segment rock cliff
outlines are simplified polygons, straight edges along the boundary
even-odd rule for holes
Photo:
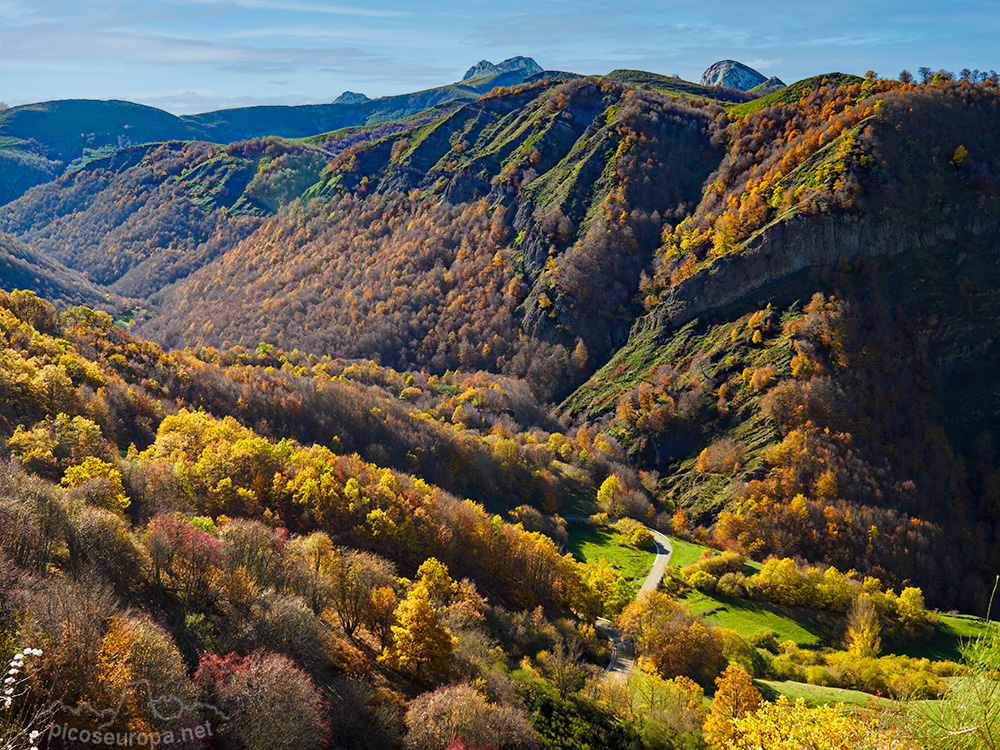
[[[767,78],[757,71],[741,63],[731,60],[724,60],[712,64],[703,74],[699,83],[704,86],[710,86],[717,85],[740,90],[747,91],[765,82]]]

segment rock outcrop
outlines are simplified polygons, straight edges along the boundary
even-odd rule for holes
[[[476,78],[508,72],[519,71],[524,71],[526,76],[543,71],[541,67],[530,57],[517,56],[507,59],[498,64],[494,64],[487,60],[482,60],[470,68],[461,79],[464,81]]]
[[[661,326],[674,330],[706,312],[751,298],[766,286],[805,268],[835,265],[842,258],[852,260],[862,254],[872,257],[895,255],[913,248],[926,248],[961,237],[984,237],[1000,233],[996,201],[982,200],[956,207],[941,221],[919,226],[906,225],[888,211],[879,216],[848,214],[833,216],[802,217],[774,223],[754,234],[740,251],[719,258],[671,290],[654,312],[637,323],[638,330]]]
[[[765,82],[767,78],[757,71],[741,63],[731,60],[723,60],[713,64],[703,73],[700,83],[704,86],[711,86],[718,85],[743,91],[747,91]]]

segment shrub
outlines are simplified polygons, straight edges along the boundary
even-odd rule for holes
[[[326,706],[312,680],[286,657],[258,650],[244,659],[232,653],[223,659],[210,654],[203,657],[195,676],[206,702],[218,705],[230,718],[220,731],[221,735],[245,750],[313,750],[325,746],[329,733]]]
[[[717,593],[730,598],[746,598],[747,594],[746,584],[745,586],[746,578],[742,573],[734,572],[728,572],[720,577],[716,589]]]
[[[405,745],[412,750],[446,750],[456,739],[469,748],[495,748],[499,750],[522,750],[539,747],[538,737],[528,722],[524,711],[505,705],[488,704],[481,694],[468,685],[457,685],[439,688],[416,698],[404,718],[408,729]]]
[[[715,576],[702,570],[698,570],[688,577],[688,581],[691,586],[704,593],[711,595],[716,591],[718,580]]]
[[[777,636],[776,632],[772,630],[760,629],[750,636],[750,643],[757,648],[766,650],[772,653],[777,653],[781,650],[777,640]]]

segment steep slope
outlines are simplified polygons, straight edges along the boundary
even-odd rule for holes
[[[35,249],[67,265],[113,293],[144,298],[196,270],[258,226],[261,218],[296,196],[318,178],[326,157],[319,148],[269,139],[224,147],[194,142],[136,146],[116,152],[54,182],[37,187],[18,200],[0,209],[0,225]]]
[[[111,301],[106,293],[82,276],[43,254],[32,249],[12,236],[0,232],[0,290],[9,292],[16,289],[29,290],[47,299],[66,305],[86,305],[91,307],[112,309]]]
[[[728,127],[729,152],[710,179],[706,198],[663,247],[647,301],[651,312],[633,328],[628,345],[564,404],[568,412],[611,421],[613,432],[637,457],[662,472],[661,490],[669,507],[687,510],[694,524],[715,522],[715,539],[763,554],[796,555],[860,569],[892,581],[915,580],[938,602],[980,608],[988,595],[998,557],[990,541],[1000,523],[1000,478],[996,461],[999,351],[995,330],[999,314],[1000,170],[997,133],[986,124],[1000,114],[997,88],[949,83],[925,88],[868,82],[839,89],[815,89],[792,105],[778,103],[736,118]]]
[[[310,193],[312,203],[284,213],[203,271],[173,289],[158,313],[140,329],[171,344],[253,344],[260,339],[343,356],[374,355],[397,367],[472,367],[529,377],[546,393],[561,391],[623,342],[633,314],[627,310],[660,236],[661,213],[673,215],[698,197],[701,182],[720,155],[708,141],[712,112],[606,81],[580,79],[560,84],[540,83],[515,88],[468,105],[448,117],[339,154]],[[247,294],[225,291],[246,286]],[[670,170],[656,168],[669,159]]]

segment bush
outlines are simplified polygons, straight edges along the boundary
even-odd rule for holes
[[[203,656],[195,677],[206,701],[218,706],[228,714],[229,720],[220,732],[224,738],[247,750],[313,750],[325,746],[329,733],[327,708],[312,680],[285,656],[258,651],[245,658],[232,654],[222,659],[212,655]]]
[[[742,573],[730,572],[720,577],[716,589],[717,593],[727,597],[741,599],[747,597],[746,578]]]
[[[637,549],[646,550],[655,549],[654,537],[650,531],[643,527],[635,527],[629,533],[627,539],[629,544]]]
[[[777,640],[777,636],[776,632],[772,630],[760,629],[750,636],[750,642],[754,647],[768,651],[776,654],[780,652],[781,648]]]
[[[539,747],[538,737],[528,722],[524,711],[505,705],[490,704],[470,685],[457,685],[439,688],[432,692],[425,693],[414,700],[405,718],[408,731],[405,744],[412,750],[446,750],[455,739],[472,748],[495,748],[499,750],[521,750]]]
[[[704,593],[711,595],[716,591],[718,580],[715,576],[702,570],[698,570],[688,577],[688,581],[691,586]]]
[[[683,567],[680,572],[683,577],[688,578],[697,571],[701,571],[711,574],[717,578],[728,572],[740,572],[745,564],[746,557],[734,551],[726,551],[719,555],[703,557],[696,562]]]

